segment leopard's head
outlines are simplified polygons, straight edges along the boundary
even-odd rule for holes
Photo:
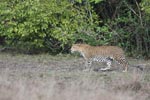
[[[80,52],[80,44],[73,44],[71,48],[71,53],[78,52]]]
[[[80,53],[84,51],[88,45],[86,44],[73,44],[71,48],[71,53],[77,52],[81,52]]]

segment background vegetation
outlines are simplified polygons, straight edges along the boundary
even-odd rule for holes
[[[140,57],[145,57],[150,58],[150,1],[148,0],[87,0],[12,0],[1,0],[0,3],[0,44],[5,47],[16,48],[24,52],[30,53],[49,52],[52,54],[57,53],[64,52],[68,52],[69,49],[72,43],[81,42],[87,43],[93,45],[117,45],[124,48],[124,50],[128,52],[128,55]]]

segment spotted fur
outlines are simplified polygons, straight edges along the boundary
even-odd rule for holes
[[[84,58],[86,62],[85,63],[86,67],[92,66],[91,65],[93,61],[102,62],[106,62],[107,66],[106,68],[102,68],[101,70],[107,70],[111,68],[111,65],[112,61],[115,61],[120,64],[124,67],[124,71],[127,71],[128,67],[128,64],[125,58],[124,51],[120,48],[116,46],[92,46],[85,44],[73,44],[71,48],[71,52],[75,52],[76,51],[80,53]]]

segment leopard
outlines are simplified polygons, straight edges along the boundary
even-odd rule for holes
[[[125,53],[122,48],[121,48],[117,46],[93,46],[86,44],[73,44],[71,48],[71,53],[78,52],[82,55],[85,60],[85,69],[91,69],[92,62],[100,62],[98,63],[105,62],[107,65],[108,66],[100,69],[102,71],[110,70],[112,66],[112,62],[114,61],[121,65],[122,67],[123,65],[123,72],[127,72],[128,70],[128,63],[125,56]]]

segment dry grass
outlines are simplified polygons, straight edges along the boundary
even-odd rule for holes
[[[47,55],[38,55],[34,56],[20,55],[15,56],[3,54],[0,54],[0,100],[150,100],[150,74],[147,72],[142,72],[132,71],[125,73],[119,71],[105,72],[85,72],[81,71],[82,63],[83,62],[81,59],[77,60],[69,56],[60,56],[54,57]]]

